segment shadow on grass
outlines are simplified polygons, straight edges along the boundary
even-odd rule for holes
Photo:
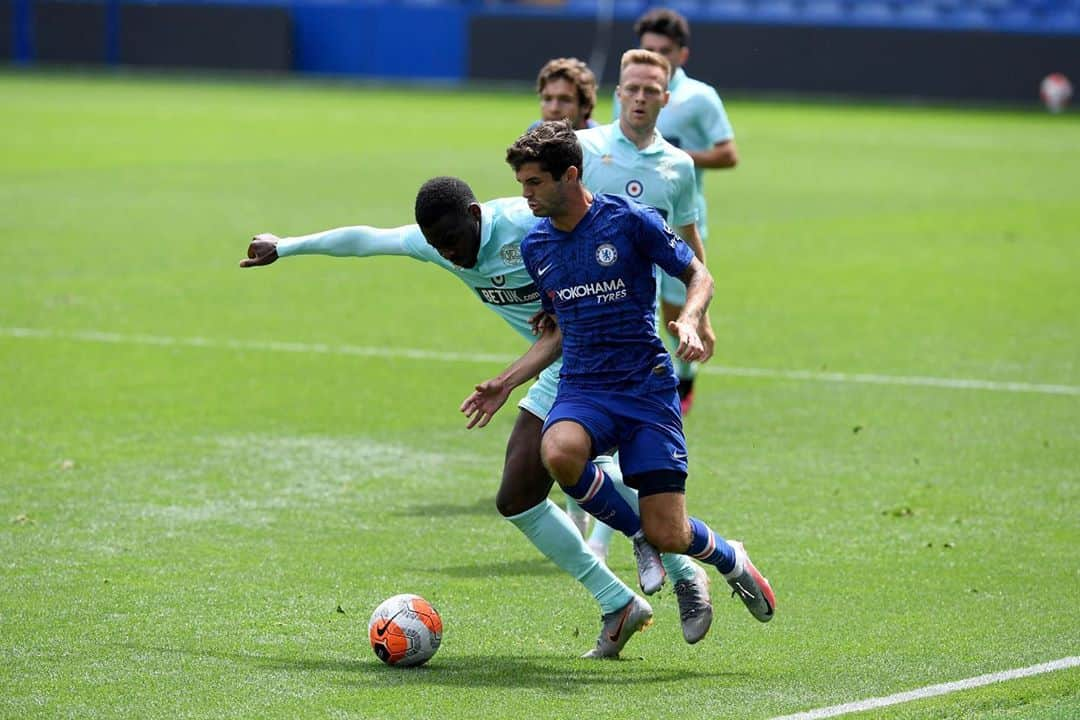
[[[440,518],[452,516],[488,516],[494,518],[498,517],[493,493],[490,497],[485,496],[471,503],[453,504],[444,502],[434,503],[416,504],[393,514],[402,517],[427,517]]]
[[[539,557],[531,560],[520,560],[480,563],[474,562],[467,565],[451,566],[432,568],[431,572],[438,575],[459,578],[475,578],[484,579],[502,576],[542,576],[562,574],[563,571],[546,558]]]
[[[746,673],[709,672],[700,668],[668,667],[662,659],[647,660],[630,654],[618,661],[599,661],[552,655],[521,656],[499,655],[479,657],[471,656],[440,655],[428,665],[415,668],[396,668],[384,665],[373,656],[363,659],[307,657],[283,657],[254,653],[199,649],[151,647],[124,644],[128,649],[222,660],[260,670],[295,673],[343,673],[345,682],[369,688],[374,684],[389,687],[407,687],[411,685],[443,685],[456,688],[469,687],[517,688],[569,693],[577,693],[590,686],[644,686],[700,679],[717,680],[723,678],[741,682],[750,676]]]

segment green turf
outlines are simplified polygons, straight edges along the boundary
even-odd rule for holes
[[[492,507],[512,411],[483,431],[465,432],[456,405],[498,362],[409,358],[402,349],[511,355],[522,346],[451,277],[409,260],[296,258],[262,270],[238,270],[248,236],[262,230],[293,234],[346,224],[397,225],[409,221],[415,188],[432,174],[460,174],[485,198],[517,192],[502,151],[537,113],[528,93],[454,92],[7,73],[0,78],[0,435],[0,717],[767,718],[1080,655],[1080,396],[704,374],[687,428],[692,458],[689,507],[724,534],[744,539],[779,594],[777,619],[761,627],[715,583],[716,620],[709,638],[693,648],[682,643],[673,597],[656,599],[657,622],[613,664],[576,660],[593,642],[599,619],[591,597],[541,557]],[[742,161],[737,171],[710,175],[710,264],[719,284],[712,318],[719,335],[717,366],[1080,386],[1080,125],[1075,116],[979,110],[731,102]],[[885,718],[1072,718],[1080,714],[1080,671],[1073,669],[858,715]],[[425,594],[445,617],[445,644],[429,667],[410,672],[383,667],[366,645],[366,618],[383,598],[401,591]],[[384,349],[388,356],[259,349],[272,341]],[[630,583],[633,560],[625,543],[616,545],[611,565]]]

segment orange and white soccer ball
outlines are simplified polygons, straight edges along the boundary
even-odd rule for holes
[[[415,594],[399,594],[387,599],[374,610],[369,623],[369,641],[376,655],[386,664],[401,667],[418,666],[428,661],[436,652],[441,644],[443,628],[441,617],[434,607],[425,599]]]
[[[1062,112],[1073,95],[1073,87],[1068,78],[1063,73],[1052,73],[1044,78],[1040,85],[1040,95],[1047,109],[1055,113]]]

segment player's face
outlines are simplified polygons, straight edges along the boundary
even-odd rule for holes
[[[542,170],[539,163],[525,163],[516,173],[516,178],[522,187],[522,195],[527,201],[531,211],[538,217],[557,217],[564,212],[566,205],[566,195],[564,183],[553,178],[550,172]]]
[[[640,48],[654,52],[665,57],[671,65],[673,70],[682,66],[688,58],[689,49],[680,45],[665,35],[657,33],[647,32],[640,35]]]
[[[581,108],[576,86],[571,82],[563,78],[555,78],[548,81],[540,93],[541,117],[545,121],[569,120],[575,129],[582,129],[581,122]]]
[[[480,243],[480,227],[481,207],[476,203],[471,203],[466,214],[446,214],[434,223],[426,227],[421,227],[421,231],[427,241],[443,258],[459,267],[470,268],[476,266]]]
[[[660,111],[666,104],[669,96],[667,89],[667,78],[663,69],[653,65],[635,63],[629,65],[622,71],[617,92],[621,107],[620,120],[634,130],[645,132],[650,132],[654,127]]]

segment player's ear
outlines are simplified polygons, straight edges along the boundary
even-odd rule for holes
[[[685,46],[680,48],[679,54],[680,62],[679,61],[680,66],[684,65],[687,63],[690,53],[690,48]]]
[[[482,213],[482,208],[479,203],[474,201],[468,207],[468,212],[475,220],[480,221]]]
[[[570,165],[564,172],[563,176],[563,180],[567,182],[574,182],[579,180],[580,174],[579,170],[576,166]]]

